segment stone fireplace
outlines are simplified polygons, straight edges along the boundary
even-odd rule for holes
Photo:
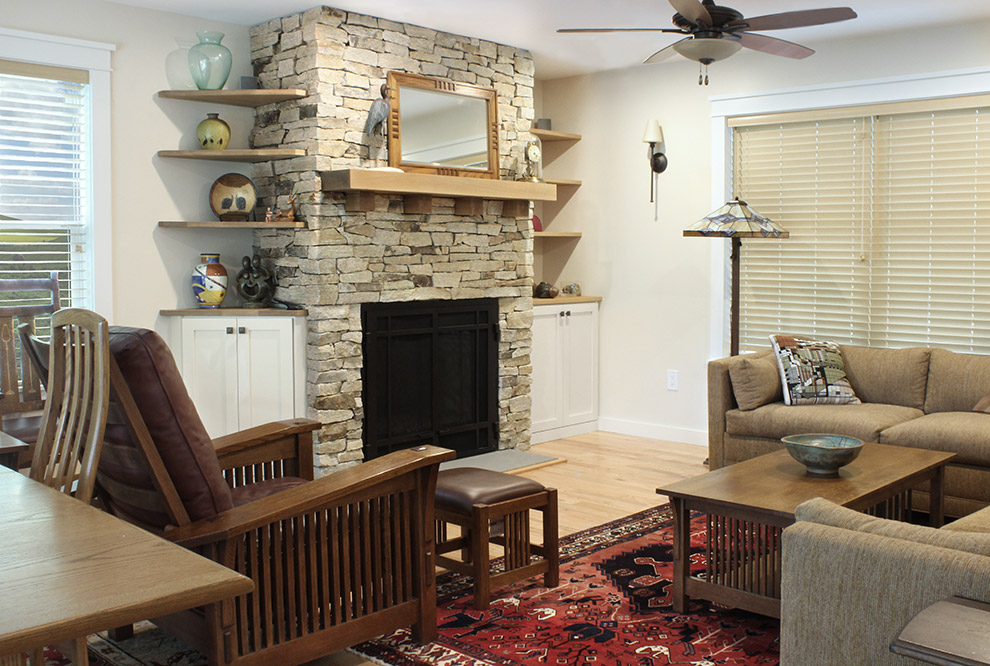
[[[315,443],[316,462],[321,471],[364,459],[362,381],[363,350],[362,303],[496,298],[498,317],[497,368],[498,448],[528,448],[530,437],[530,407],[532,298],[532,228],[529,219],[503,215],[501,202],[487,201],[480,215],[456,215],[453,199],[435,199],[431,213],[405,214],[401,197],[376,196],[374,211],[350,212],[345,209],[344,196],[321,191],[321,171],[386,165],[384,137],[365,142],[363,128],[367,112],[389,70],[433,76],[495,89],[498,96],[500,170],[507,179],[528,138],[533,119],[533,62],[528,52],[508,46],[324,7],[257,25],[251,32],[253,62],[263,88],[306,88],[306,99],[259,108],[252,140],[253,147],[305,148],[308,156],[264,164],[253,175],[259,191],[259,207],[286,208],[294,194],[299,215],[307,222],[307,229],[256,231],[255,249],[276,268],[279,284],[277,298],[305,306],[308,310],[307,383],[309,415],[323,423]]]

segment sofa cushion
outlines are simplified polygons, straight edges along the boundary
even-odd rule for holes
[[[868,442],[878,441],[882,431],[900,423],[923,416],[922,410],[896,405],[868,404],[830,405],[808,405],[786,406],[782,403],[772,403],[750,411],[732,410],[726,413],[726,433],[735,436],[743,436],[773,438],[805,433],[831,433],[855,437]]]
[[[861,402],[853,390],[845,373],[843,360],[837,344],[831,342],[780,335],[771,335],[770,339],[776,356],[781,375],[784,402],[789,405],[826,404],[853,404]]]
[[[924,407],[931,349],[924,347],[893,349],[872,348],[850,345],[840,345],[847,376],[856,394],[863,402],[899,405],[919,409]]]
[[[942,349],[933,349],[929,369],[929,376],[924,411],[928,414],[939,412],[959,412],[972,410],[984,396],[990,394],[990,356],[957,353]]]
[[[734,396],[739,409],[750,410],[772,402],[782,401],[782,393],[780,375],[775,356],[770,352],[756,354],[749,354],[733,358],[728,367]]]
[[[942,528],[943,530],[954,531],[975,532],[990,533],[990,506],[946,524]]]
[[[902,540],[961,551],[990,556],[990,533],[938,529],[870,516],[844,507],[822,498],[815,498],[799,505],[795,511],[796,520],[810,522]]]
[[[990,414],[967,412],[942,412],[926,415],[910,422],[898,424],[881,433],[881,443],[957,453],[954,463],[990,466]]]

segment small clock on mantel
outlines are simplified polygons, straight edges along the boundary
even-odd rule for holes
[[[542,148],[540,140],[534,137],[526,145],[524,151],[522,168],[518,176],[518,180],[524,180],[536,182],[542,182]]]

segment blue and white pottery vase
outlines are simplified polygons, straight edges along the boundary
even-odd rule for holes
[[[220,255],[213,253],[202,253],[200,263],[194,270],[192,276],[192,289],[200,308],[211,309],[219,308],[227,291],[228,277],[226,269],[220,262]]]
[[[230,74],[232,62],[232,56],[230,50],[220,43],[225,33],[213,31],[201,31],[197,33],[200,43],[190,47],[188,56],[189,66],[193,80],[200,90],[218,90],[223,88]]]

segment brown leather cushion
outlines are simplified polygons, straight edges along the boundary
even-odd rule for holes
[[[473,505],[480,504],[488,505],[533,494],[545,490],[544,486],[535,481],[515,475],[476,468],[463,467],[440,471],[438,475],[435,502],[436,507],[463,515],[470,515]]]
[[[109,334],[110,349],[131,392],[170,477],[190,518],[194,521],[210,517],[233,507],[231,492],[223,477],[213,444],[200,419],[181,377],[169,348],[158,334],[151,330],[111,326]],[[109,443],[134,446],[124,430],[108,428],[106,438]],[[114,501],[124,501],[119,496]]]
[[[308,482],[304,479],[296,477],[283,477],[263,481],[238,487],[231,490],[231,495],[235,506],[240,506]]]

